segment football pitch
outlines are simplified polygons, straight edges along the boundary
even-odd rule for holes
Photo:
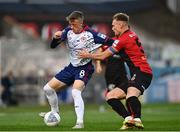
[[[38,113],[42,111],[47,111],[49,110],[48,106],[46,107],[32,106],[26,106],[12,107],[4,108],[0,107],[0,131],[77,131],[77,130],[70,129],[75,123],[75,115],[73,105],[60,105],[61,113],[61,121],[59,126],[53,127],[49,127],[45,125],[42,118],[38,116]],[[180,131],[180,104],[150,104],[146,105],[143,105],[142,108],[142,119],[145,127],[144,131]],[[99,109],[99,105],[97,105],[85,104],[85,128],[78,131],[120,131],[119,128],[121,127],[122,123],[123,120],[113,111],[111,109],[107,104],[104,104],[105,110],[100,112]],[[136,131],[138,130],[136,129],[132,129]]]

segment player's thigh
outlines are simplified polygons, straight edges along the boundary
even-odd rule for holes
[[[52,88],[56,90],[59,89],[63,88],[65,86],[67,85],[54,77],[48,82],[48,85]]]
[[[128,83],[127,93],[127,97],[125,98],[128,98],[132,96],[134,96],[138,97],[143,94],[145,90],[149,87],[150,84],[152,79],[152,75],[147,73],[145,73],[141,71],[139,71],[137,70],[134,74],[130,81]]]
[[[73,84],[73,88],[77,89],[81,91],[84,89],[85,85],[85,83],[81,80],[75,80]]]
[[[129,87],[127,90],[127,94],[126,99],[133,96],[139,97],[141,95],[141,91],[135,87]]]
[[[125,92],[121,89],[120,88],[116,88],[107,93],[106,98],[106,100],[114,98],[121,99],[126,97],[126,96]]]
[[[76,69],[74,72],[75,78],[75,80],[79,80],[83,81],[85,85],[86,85],[92,76],[92,75],[94,71],[94,65],[93,67],[92,62],[87,63],[86,65],[80,66],[77,68]]]

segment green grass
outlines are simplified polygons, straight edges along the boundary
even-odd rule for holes
[[[50,109],[47,107],[30,106],[28,107],[26,106],[16,107],[0,108],[0,131],[78,131],[76,130],[72,130],[71,128],[75,123],[75,116],[74,109],[72,105],[62,105],[61,108],[61,121],[59,126],[55,127],[49,127],[47,126],[43,123],[43,119],[38,116],[38,113],[42,111],[47,111]],[[149,105],[143,105],[142,108],[142,119],[145,127],[144,131],[180,131],[180,104],[153,104]],[[122,124],[123,119],[118,116],[109,106],[105,105],[105,112],[99,112],[99,106],[97,105],[86,105],[85,108],[85,128],[81,130],[84,131],[118,131],[118,130]]]

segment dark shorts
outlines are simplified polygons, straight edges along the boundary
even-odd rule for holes
[[[107,89],[110,90],[111,90],[116,87],[122,84],[123,83],[128,81],[127,75],[125,67],[124,62],[118,58],[111,57],[109,58],[108,59],[106,63],[105,77]]]
[[[127,89],[130,87],[135,87],[142,92],[140,93],[143,94],[143,93],[149,86],[152,80],[152,74],[146,73],[139,70],[135,70],[137,71],[133,73],[131,79],[126,82],[123,83],[118,86],[120,88],[126,93],[127,93]]]
[[[58,73],[55,76],[55,78],[59,80],[67,85],[68,85],[68,86],[73,84],[75,80],[82,80],[85,84],[86,85],[90,79],[94,71],[94,65],[93,67],[92,62],[87,63],[86,65],[75,67],[70,63],[70,64]]]

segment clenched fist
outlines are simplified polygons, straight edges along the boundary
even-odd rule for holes
[[[53,38],[57,39],[61,38],[62,32],[63,31],[57,31],[56,33],[55,31]]]

